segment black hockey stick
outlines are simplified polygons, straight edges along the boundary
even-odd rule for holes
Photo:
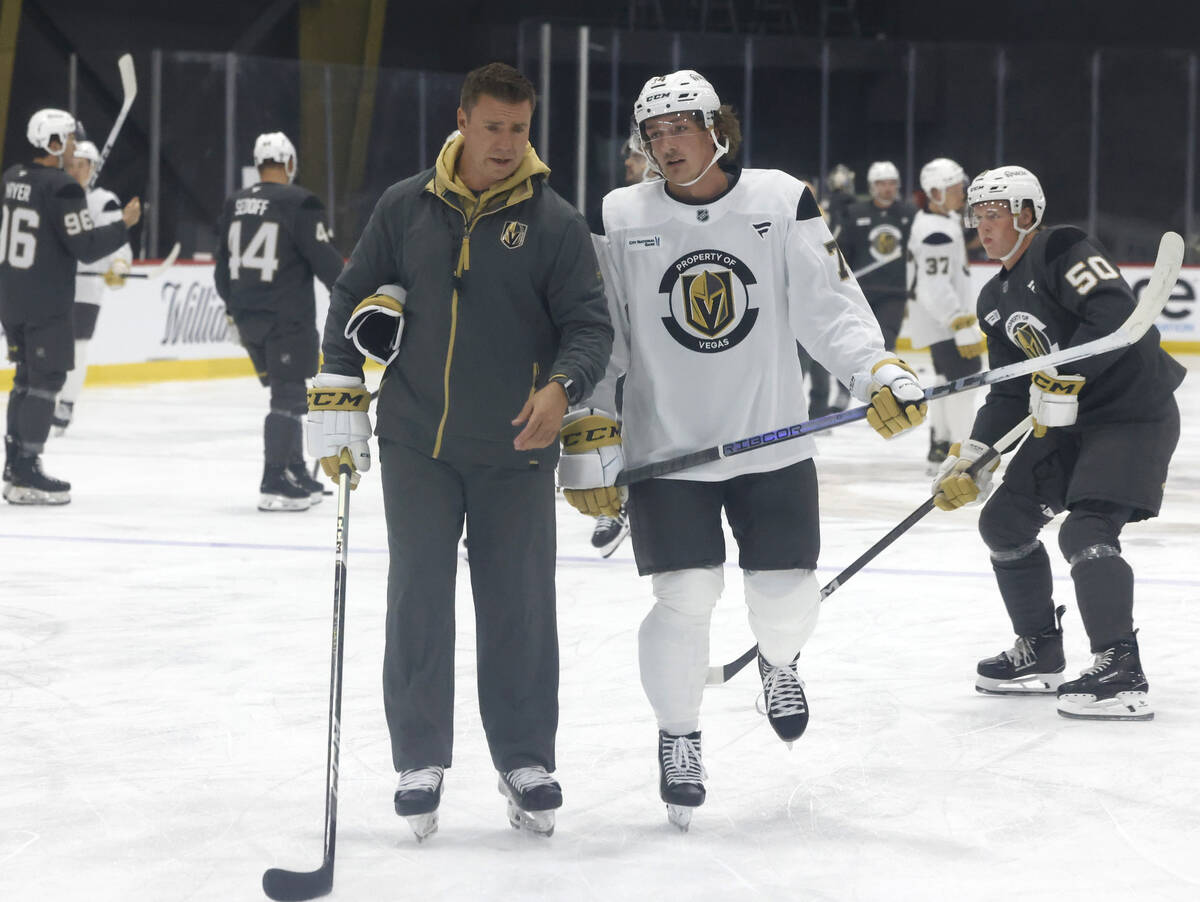
[[[177,259],[182,246],[176,241],[166,258],[145,273],[128,273],[123,277],[129,279],[155,279],[162,275],[173,266]],[[90,276],[101,277],[106,276],[107,272],[90,271],[76,272],[76,276]]]
[[[337,791],[340,745],[340,730],[345,612],[350,484],[352,468],[348,451],[343,450],[339,470],[335,562],[334,602],[328,735],[325,827],[323,863],[316,871],[299,872],[276,868],[269,869],[263,873],[262,884],[265,895],[274,900],[307,900],[328,894],[332,890],[334,866],[337,820]]]
[[[821,590],[820,597],[821,602],[848,580],[935,508],[934,495],[928,499],[843,570]],[[965,474],[973,478],[1012,445],[1024,437],[1033,424],[1032,416],[1026,418],[1001,438],[966,469]],[[710,666],[705,685],[722,685],[747,665],[757,654],[758,646],[754,645],[735,660],[724,665]]]
[[[1135,343],[1153,324],[1174,289],[1183,258],[1184,246],[1182,238],[1173,231],[1163,234],[1151,278],[1128,319],[1112,333],[1077,346],[1066,348],[1006,366],[974,374],[924,390],[924,398],[933,400],[964,391],[1031,374],[1041,370],[1120,349]],[[657,477],[863,419],[871,406],[864,405],[691,453],[625,470],[618,474],[615,485],[621,486]]]

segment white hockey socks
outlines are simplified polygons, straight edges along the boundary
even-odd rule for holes
[[[756,571],[748,570],[744,572],[744,588],[748,609],[749,625],[758,643],[760,653],[767,662],[776,666],[784,666],[792,661],[815,630],[820,608],[820,590],[813,570],[786,570]]]

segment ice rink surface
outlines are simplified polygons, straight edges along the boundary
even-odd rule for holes
[[[760,685],[752,667],[706,695],[702,726],[709,794],[686,836],[669,826],[657,794],[656,728],[636,672],[636,632],[650,599],[649,581],[636,576],[629,542],[603,561],[590,546],[591,523],[560,501],[558,578],[562,671],[558,764],[566,801],[550,840],[511,830],[484,745],[475,698],[474,631],[466,561],[461,561],[458,600],[456,757],[447,777],[439,833],[421,847],[392,809],[394,781],[380,695],[387,549],[377,472],[366,475],[351,508],[337,871],[332,900],[781,899],[785,900],[1200,899],[1200,554],[1200,439],[1199,358],[1179,398],[1184,424],[1161,518],[1127,528],[1123,548],[1137,575],[1136,619],[1157,719],[1147,723],[1081,723],[1060,718],[1051,698],[990,698],[973,691],[974,662],[1010,646],[1012,637],[971,512],[934,512],[830,598],[801,662],[813,716],[807,733],[789,753],[754,708]],[[73,482],[73,503],[62,509],[0,508],[0,898],[9,902],[261,899],[260,876],[268,866],[312,870],[321,857],[334,540],[334,499],[299,515],[256,511],[265,394],[252,379],[85,390],[68,436],[50,441],[45,469]],[[924,432],[886,444],[860,422],[821,437],[824,583],[927,498]],[[750,645],[739,572],[728,566],[726,592],[713,622],[713,662],[727,661]],[[1053,527],[1048,531],[1071,673],[1091,662]]]

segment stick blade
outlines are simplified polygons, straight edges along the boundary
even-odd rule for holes
[[[264,872],[262,880],[263,891],[270,898],[279,902],[299,902],[324,896],[331,892],[333,883],[333,863],[327,861],[317,870],[309,872],[297,872],[279,868],[271,868]]]
[[[137,93],[137,82],[133,59],[131,54],[125,53],[118,60],[118,68],[121,80],[124,106],[131,104]]]

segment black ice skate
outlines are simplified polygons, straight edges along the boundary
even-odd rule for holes
[[[930,446],[927,456],[927,474],[931,476],[936,476],[942,463],[948,456],[951,445],[950,441],[935,441],[931,431],[930,440]]]
[[[48,476],[42,471],[40,458],[36,456],[13,456],[9,478],[3,490],[3,498],[10,503],[22,505],[62,505],[70,502],[70,483]]]
[[[607,558],[615,551],[629,532],[628,518],[624,507],[622,507],[617,518],[602,515],[597,518],[591,540],[593,546],[601,551],[602,557]]]
[[[66,429],[70,425],[73,415],[73,410],[74,402],[59,400],[56,404],[51,420],[54,435],[59,436],[63,435]]]
[[[498,790],[508,799],[507,812],[511,826],[515,829],[524,829],[539,835],[550,836],[554,833],[555,821],[554,810],[562,806],[562,793],[560,784],[541,766],[527,766],[499,773]]]
[[[265,467],[260,489],[259,510],[272,512],[277,511],[300,511],[308,509],[314,503],[308,490],[296,483],[283,465],[267,465]]]
[[[405,817],[419,843],[438,831],[438,810],[442,793],[444,768],[438,765],[401,771],[394,799],[395,812],[400,816]]]
[[[16,446],[16,439],[9,435],[5,435],[5,460],[3,472],[3,482],[5,486],[11,482],[12,466],[12,462],[17,455]]]
[[[702,805],[706,797],[706,791],[703,782],[707,775],[703,767],[701,756],[701,732],[697,731],[684,735],[672,735],[659,730],[658,755],[660,771],[660,796],[666,804],[669,822],[684,832],[688,830],[694,809]]]
[[[769,663],[759,653],[758,665],[763,687],[763,708],[771,725],[777,734],[790,748],[793,742],[803,734],[807,726],[809,714],[803,683],[799,677],[795,660],[785,666],[775,666]]]
[[[1148,683],[1141,666],[1136,635],[1128,639],[1119,640],[1094,656],[1093,664],[1081,673],[1080,678],[1062,683],[1058,688],[1058,711],[1063,717],[1098,720],[1152,720],[1154,713],[1148,698]]]
[[[311,499],[311,503],[315,505],[321,501],[324,495],[331,495],[333,490],[327,489],[326,484],[311,475],[302,460],[295,460],[287,465],[286,469],[294,482],[309,493]]]
[[[1064,679],[1065,661],[1063,650],[1061,619],[1066,606],[1059,606],[1055,611],[1055,625],[1037,635],[1018,637],[1013,648],[978,663],[976,688],[979,693],[1003,695],[1034,695],[1055,693]]]

